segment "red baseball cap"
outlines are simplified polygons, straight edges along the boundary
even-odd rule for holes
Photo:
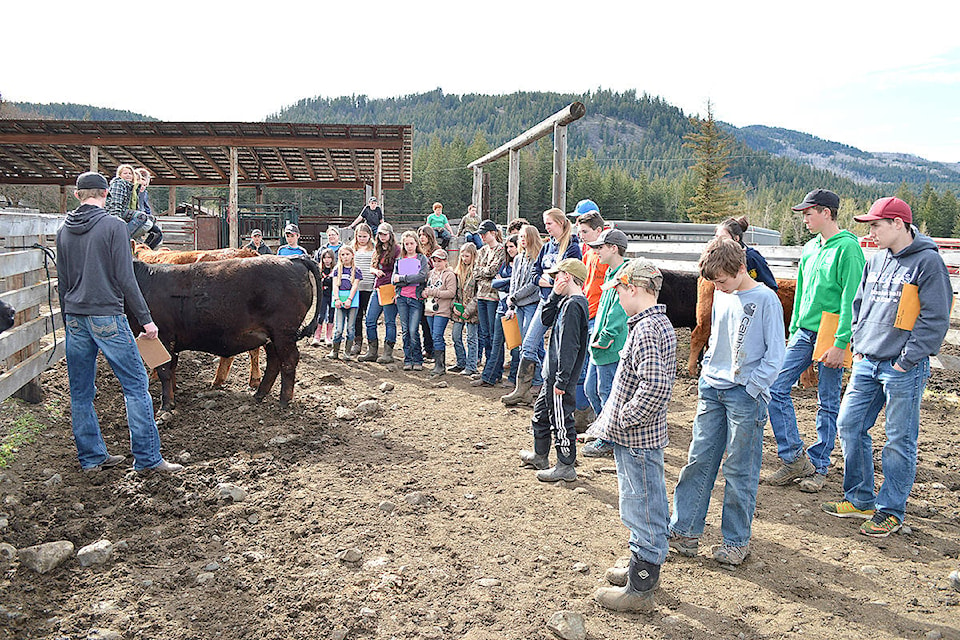
[[[912,211],[909,205],[904,201],[895,197],[884,197],[876,201],[871,207],[867,215],[854,217],[855,222],[868,222],[883,219],[895,219],[899,218],[908,224],[912,223]]]

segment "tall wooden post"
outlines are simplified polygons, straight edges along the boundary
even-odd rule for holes
[[[560,209],[566,212],[566,185],[567,129],[566,125],[555,124],[554,129],[553,172],[552,197],[552,206]]]
[[[90,158],[90,171],[97,172],[98,170],[98,146],[91,146],[89,160]]]
[[[481,166],[473,167],[473,181],[471,202],[476,206],[481,217],[481,219],[486,219],[485,211],[483,205],[483,178],[484,172]]]
[[[507,225],[519,216],[519,193],[520,171],[520,158],[518,149],[510,149],[509,156],[508,189],[507,212]]]
[[[255,190],[255,203],[259,205],[264,204],[264,189],[262,185],[256,185]]]
[[[68,204],[68,185],[60,185],[60,213],[66,213]]]
[[[230,176],[229,191],[228,214],[229,238],[229,246],[232,248],[239,248],[238,203],[238,149],[235,147],[230,147]]]
[[[374,150],[374,171],[373,194],[378,200],[382,207],[382,150],[378,148]]]
[[[167,214],[172,216],[176,214],[176,198],[177,188],[174,184],[168,187],[168,209]]]

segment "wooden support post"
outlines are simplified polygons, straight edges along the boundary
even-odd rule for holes
[[[552,206],[560,209],[566,212],[566,180],[567,136],[566,125],[555,124],[554,129],[553,170],[552,199]]]
[[[520,158],[518,149],[511,149],[509,153],[508,195],[507,206],[507,225],[519,216],[519,194],[520,172]]]
[[[68,185],[60,185],[60,205],[59,207],[61,215],[62,214],[67,212],[68,202]]]
[[[176,214],[176,196],[177,188],[174,184],[168,187],[168,209],[167,214],[172,216]]]
[[[228,214],[229,236],[229,247],[234,248],[239,248],[238,207],[238,151],[237,147],[230,147],[230,172],[229,195]]]
[[[374,150],[374,171],[373,194],[378,200],[378,203],[382,203],[382,150],[378,148]]]
[[[90,171],[96,172],[99,170],[98,165],[98,152],[99,150],[97,146],[90,146]]]
[[[473,167],[473,180],[471,202],[476,206],[481,217],[481,219],[486,219],[485,210],[483,206],[482,188],[484,172],[481,166]]]
[[[262,185],[256,185],[255,190],[255,203],[259,205],[264,204],[264,189]]]

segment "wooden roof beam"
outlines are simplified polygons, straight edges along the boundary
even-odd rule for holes
[[[250,176],[244,168],[242,164],[238,162],[238,172],[240,176],[242,176],[244,180],[250,180]],[[231,153],[229,147],[221,147],[221,152],[223,152],[228,160],[227,164],[229,164],[229,159]],[[227,175],[225,178],[229,179]]]
[[[354,176],[359,180],[362,178],[360,170],[359,164],[355,150],[351,149],[349,153],[350,160],[353,167],[354,172]]]
[[[323,152],[324,156],[331,171],[332,176],[335,181],[340,181],[339,173],[331,153],[329,149],[324,149]]]
[[[170,148],[171,152],[175,155],[198,177],[204,177],[205,174],[195,165],[190,161],[180,149],[173,147],[175,148]]]
[[[203,147],[194,147],[197,151],[211,167],[215,171],[220,175],[222,179],[226,180],[230,179],[228,175],[220,166],[209,154]]]
[[[0,147],[0,151],[11,161],[17,166],[28,169],[30,171],[41,176],[45,174],[44,170],[38,167],[29,161],[16,154],[9,148]]]
[[[0,132],[0,144],[78,144],[104,147],[145,146],[231,147],[262,148],[348,149],[365,150],[381,149],[388,150],[403,150],[403,140],[399,138],[356,138],[342,137],[324,138],[308,136],[299,137],[289,136],[229,136],[177,135],[93,134],[74,133],[64,134],[42,133],[20,133]]]
[[[299,152],[303,163],[308,173],[311,180],[314,181],[317,179],[316,173],[308,156],[305,149],[300,149]]]
[[[279,148],[274,148],[273,150],[277,155],[279,161],[289,181],[290,180],[294,180],[294,177],[292,173]]]
[[[151,147],[144,147],[145,151],[158,163],[164,167],[174,176],[181,176],[180,171],[174,167],[165,159],[161,156]],[[124,152],[140,161],[137,155],[130,152],[128,149],[121,147]],[[156,175],[159,173],[155,167],[146,166],[147,169],[151,171],[151,175]]]

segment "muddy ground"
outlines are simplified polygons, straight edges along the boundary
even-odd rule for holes
[[[117,546],[111,562],[83,569],[74,557],[45,576],[0,560],[0,638],[424,638],[551,638],[544,621],[558,609],[583,613],[590,638],[960,638],[960,594],[949,588],[946,576],[960,565],[960,473],[957,375],[935,371],[923,407],[917,482],[908,506],[908,532],[877,541],[857,534],[858,521],[839,520],[820,513],[819,502],[841,495],[841,470],[834,468],[821,495],[761,485],[750,558],[737,570],[723,569],[708,553],[718,541],[722,484],[715,491],[699,557],[670,557],[664,568],[654,614],[612,614],[595,606],[590,594],[603,583],[603,571],[627,554],[627,530],[619,523],[613,460],[580,460],[578,482],[550,487],[517,466],[517,450],[530,444],[528,409],[506,409],[496,400],[502,389],[473,389],[462,376],[446,375],[447,388],[436,388],[425,373],[390,371],[378,364],[331,363],[304,343],[294,404],[284,411],[278,407],[278,388],[259,406],[246,388],[245,356],[239,357],[224,392],[210,392],[215,359],[203,354],[183,354],[179,378],[178,409],[161,427],[165,457],[184,461],[187,471],[176,477],[139,476],[128,467],[95,475],[80,473],[70,431],[68,388],[64,363],[42,376],[46,399],[39,407],[8,399],[0,409],[0,436],[27,413],[43,428],[0,475],[0,540],[18,547],[69,539],[78,548],[104,538]],[[671,493],[686,456],[696,397],[695,380],[679,377],[671,406],[666,485]],[[119,385],[102,365],[97,406],[111,452],[125,453],[129,446]],[[337,406],[353,409],[363,400],[377,399],[383,410],[375,416],[337,420]],[[811,437],[815,394],[796,391],[802,434]],[[241,503],[219,499],[220,483],[232,483],[248,493]],[[775,469],[775,445],[767,430],[763,475]],[[883,430],[876,428],[877,464]],[[385,393],[377,388],[386,380],[396,387]]]

